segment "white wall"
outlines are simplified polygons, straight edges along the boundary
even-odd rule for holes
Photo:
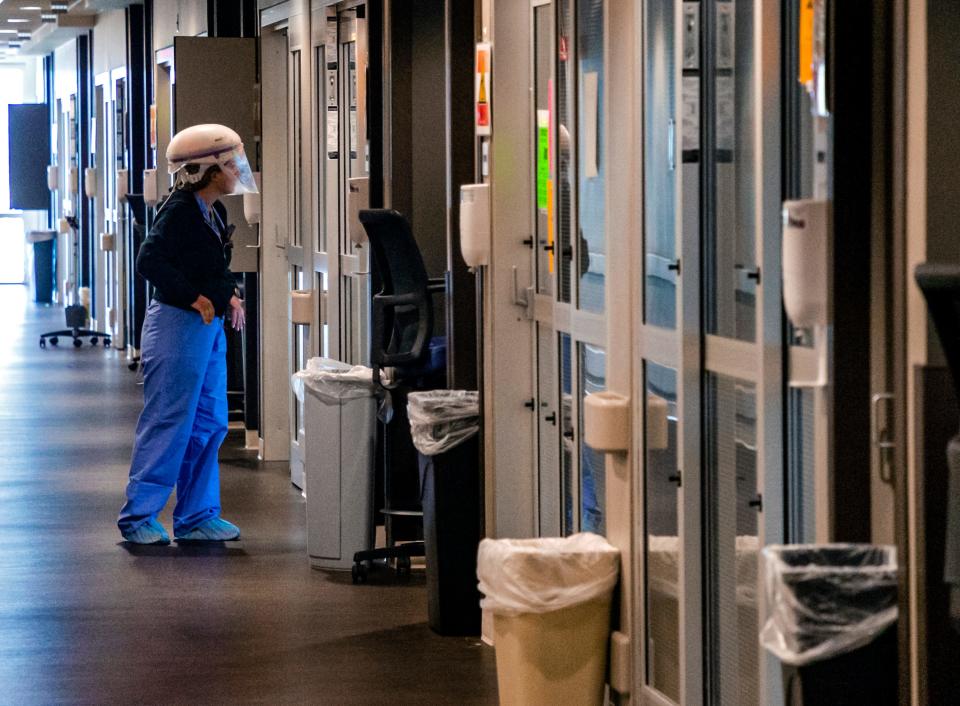
[[[55,71],[54,82],[56,98],[65,98],[70,95],[77,92],[77,45],[76,40],[70,40],[56,49],[54,53]]]
[[[93,56],[94,76],[124,66],[126,62],[126,23],[124,10],[117,10],[99,14],[93,33]]]
[[[180,0],[176,2],[169,0],[160,0],[154,3],[154,13],[153,42],[155,51],[172,45],[175,36],[179,35],[188,36],[195,36],[207,32],[207,0]]]

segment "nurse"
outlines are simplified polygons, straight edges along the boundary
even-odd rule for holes
[[[176,486],[173,530],[176,541],[227,541],[240,539],[240,528],[221,518],[218,452],[228,428],[224,316],[237,331],[243,328],[245,316],[230,264],[232,227],[225,226],[226,210],[218,199],[226,195],[258,191],[238,134],[223,125],[207,124],[188,127],[173,137],[166,152],[170,173],[175,175],[175,188],[160,210],[137,256],[137,270],[156,288],[143,323],[141,358],[144,380],[144,408],[138,422],[124,505],[117,524],[125,541],[136,544],[169,544],[170,538],[157,519]]]

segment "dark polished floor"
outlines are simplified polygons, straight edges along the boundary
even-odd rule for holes
[[[141,394],[135,378],[115,352],[88,346],[39,349],[36,338],[42,331],[61,327],[64,312],[32,305],[23,287],[0,285],[0,704],[88,704],[491,703],[497,701],[493,652],[472,639],[436,637],[427,627],[424,581],[417,572],[406,586],[386,578],[354,587],[347,576],[311,571],[306,560],[303,500],[290,484],[284,464],[260,464],[241,450],[223,449],[222,479],[224,516],[243,528],[243,542],[212,548],[125,548],[114,524],[121,501]],[[160,519],[170,529],[169,509]]]

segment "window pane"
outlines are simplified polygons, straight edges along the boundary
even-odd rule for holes
[[[326,51],[325,46],[319,46],[314,49],[315,100],[314,117],[317,132],[315,136],[316,142],[316,161],[318,168],[315,177],[317,181],[316,195],[317,199],[317,215],[325,212],[324,203],[327,149],[327,107],[329,99],[328,94]],[[325,221],[322,217],[317,217],[317,225],[316,242],[315,246],[318,251],[325,252],[327,248]]]
[[[605,456],[583,443],[580,449],[580,530],[605,535]],[[580,357],[581,425],[583,420],[582,401],[587,395],[606,390],[606,353],[603,348],[588,344],[580,344]],[[584,439],[581,427],[580,439]]]
[[[605,278],[605,184],[604,169],[603,100],[604,73],[603,0],[579,0],[577,7],[579,111],[578,120],[578,222],[577,243],[574,249],[578,256],[577,269],[580,284],[579,297],[580,308],[595,312],[603,312],[605,304],[604,282]]]
[[[573,255],[572,236],[575,230],[576,216],[573,190],[575,175],[573,138],[575,134],[575,102],[573,24],[573,0],[558,0],[558,60],[556,81],[557,119],[555,145],[557,153],[556,166],[557,170],[556,197],[557,201],[556,238],[553,251],[555,264],[559,275],[558,298],[561,302],[571,302],[571,269]]]
[[[719,693],[733,695],[735,703],[758,703],[758,676],[759,662],[757,596],[758,513],[757,506],[756,390],[754,384],[725,376],[708,374],[706,415],[707,431],[707,479],[704,498],[707,544],[706,551],[708,612],[707,629],[708,658],[716,662],[713,674],[717,675]]]
[[[578,500],[579,490],[575,475],[576,448],[573,419],[573,399],[572,392],[573,370],[572,346],[570,334],[561,333],[558,338],[559,343],[560,397],[561,463],[561,473],[564,511],[563,516],[562,535],[574,534],[577,530],[574,508]]]
[[[537,383],[538,387],[538,437],[539,531],[541,536],[558,536],[561,532],[561,438],[557,421],[557,336],[550,327],[538,323]]]
[[[814,420],[814,392],[810,389],[791,389],[789,393],[788,410],[789,446],[787,494],[787,541],[791,543],[813,543],[816,539],[815,507]]]
[[[291,324],[292,328],[292,371],[298,371],[306,368],[306,360],[309,356],[307,348],[306,331],[307,327]],[[293,431],[295,440],[303,432],[304,408],[304,402],[295,399],[294,408],[294,418]],[[290,275],[291,289],[302,289],[304,285],[304,273],[301,268],[294,266]]]
[[[757,281],[759,277],[755,260],[754,194],[757,176],[754,167],[754,109],[753,3],[716,2],[714,6],[715,69],[713,78],[713,101],[715,140],[715,192],[712,196],[715,226],[707,244],[707,329],[708,333],[750,341],[755,340]]]
[[[536,108],[534,129],[535,139],[535,191],[537,204],[535,222],[536,232],[537,292],[551,296],[554,291],[555,263],[553,250],[552,212],[555,207],[553,200],[553,180],[550,145],[552,113],[552,100],[551,69],[554,53],[554,45],[552,39],[552,5],[548,4],[534,8],[535,40],[535,102]]]
[[[675,2],[645,2],[646,27],[645,128],[644,172],[645,176],[645,317],[648,324],[668,328],[676,327],[676,215],[677,201],[675,192],[677,140],[675,110],[676,94],[675,78],[674,20]],[[695,70],[700,66],[693,55],[683,66],[688,70]]]
[[[645,437],[646,461],[644,470],[645,574],[647,683],[678,703],[680,699],[679,673],[680,669],[679,566],[681,556],[678,527],[678,454],[677,375],[675,370],[647,362],[645,369],[646,388]]]
[[[322,320],[322,313],[321,302],[324,295],[327,291],[326,286],[326,274],[317,271],[315,279],[315,290],[317,297],[318,319],[321,323],[321,334],[319,342],[319,350],[318,355],[322,357],[330,357],[329,346],[329,325]]]
[[[292,51],[290,55],[290,84],[289,88],[292,119],[290,142],[291,156],[290,197],[292,236],[291,243],[297,246],[302,244],[301,192],[302,174],[301,85],[300,51]]]

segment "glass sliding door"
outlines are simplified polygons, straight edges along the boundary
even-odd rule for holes
[[[534,280],[532,323],[536,330],[536,397],[532,403],[537,416],[537,527],[542,535],[570,534],[580,531],[604,532],[604,457],[583,444],[583,399],[606,388],[605,256],[603,94],[604,43],[603,4],[600,0],[534,0],[531,4],[531,29],[533,38],[530,119],[534,138],[531,172],[535,234],[531,241],[531,272]]]
[[[533,289],[531,315],[536,334],[536,383],[533,407],[536,414],[537,528],[541,535],[571,534],[580,531],[604,532],[604,458],[582,442],[583,399],[606,388],[605,180],[604,97],[604,3],[598,0],[531,1],[531,100],[529,118],[534,138],[530,157],[534,235],[530,240]]]
[[[783,541],[783,425],[782,314],[779,266],[780,143],[778,103],[758,94],[758,86],[779,86],[780,74],[776,61],[760,63],[757,56],[779,42],[778,8],[761,3],[740,1],[656,2],[643,2],[643,244],[640,261],[643,321],[637,353],[643,380],[636,383],[644,418],[644,452],[637,479],[643,510],[635,530],[642,578],[638,589],[640,689],[656,701],[733,705],[776,702],[778,681],[758,641],[762,594],[758,572],[759,550],[765,543]]]

